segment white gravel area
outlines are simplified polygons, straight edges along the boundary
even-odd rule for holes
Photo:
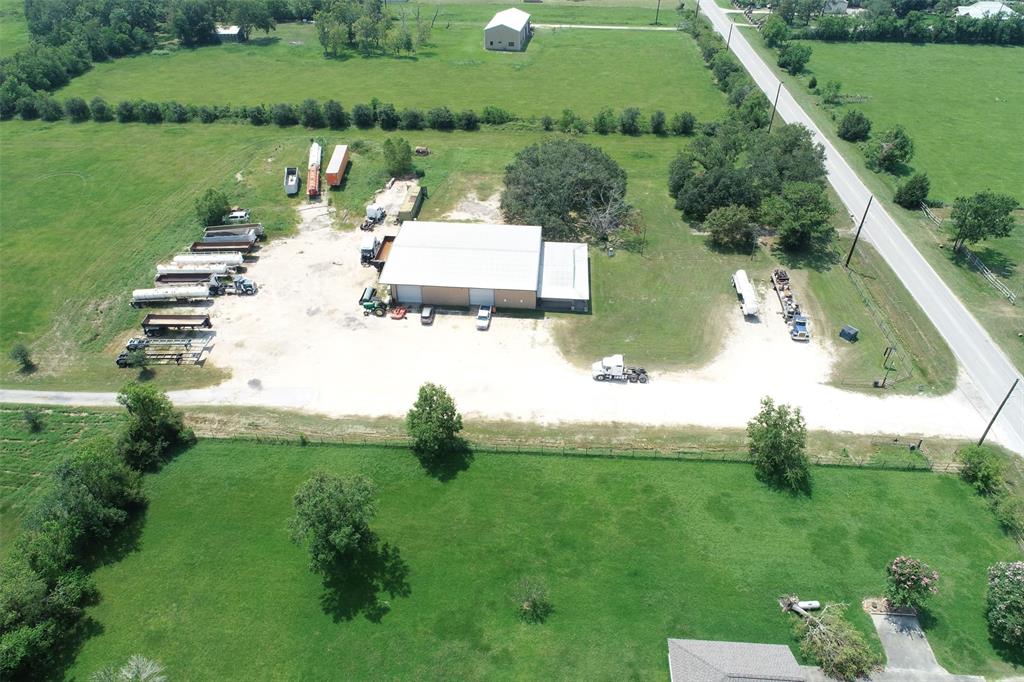
[[[416,315],[402,321],[363,316],[357,302],[363,287],[375,281],[375,270],[359,266],[360,231],[339,232],[331,228],[327,206],[305,207],[299,234],[267,245],[247,274],[261,286],[258,296],[219,298],[211,312],[217,335],[211,362],[232,369],[232,378],[220,386],[172,393],[179,404],[225,403],[293,408],[329,415],[404,415],[423,381],[445,384],[465,415],[549,423],[567,421],[734,427],[745,425],[764,395],[802,407],[810,428],[850,432],[961,437],[978,435],[985,424],[960,390],[941,397],[877,396],[848,392],[826,385],[832,362],[830,341],[821,338],[805,344],[789,341],[783,323],[762,291],[765,312],[761,323],[744,322],[738,310],[732,311],[734,329],[720,355],[709,365],[693,371],[654,374],[649,385],[599,384],[560,355],[552,336],[558,318],[528,319],[496,316],[489,331],[478,332],[466,312],[441,311],[432,327],[421,326]]]

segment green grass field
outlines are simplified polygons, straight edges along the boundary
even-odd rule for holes
[[[822,84],[828,79],[839,79],[846,94],[871,95],[869,100],[846,107],[863,109],[874,122],[874,131],[898,122],[907,128],[915,142],[916,154],[910,166],[930,174],[933,197],[949,203],[958,195],[989,189],[1006,192],[1024,202],[1024,151],[1012,141],[1021,136],[1022,119],[1014,114],[1020,107],[1024,76],[1019,49],[987,46],[867,44],[831,44],[815,41],[809,68]],[[935,227],[920,211],[907,211],[890,201],[900,180],[892,175],[871,173],[863,165],[863,153],[857,145],[839,139],[834,130],[841,108],[835,113],[821,106],[820,99],[807,90],[808,75],[794,77],[774,68],[791,93],[855,168],[872,192],[887,203],[887,208],[931,265],[985,327],[1018,369],[1024,370],[1024,304],[1011,305],[993,286],[950,252],[947,231]],[[1024,225],[1019,225],[1012,236],[972,246],[1010,289],[1024,295]],[[956,109],[931,108],[924,116],[914,102],[944,87],[966,94],[956,98]],[[743,28],[745,37],[769,64],[775,65],[775,52],[764,46],[754,29]],[[946,67],[939,73],[921,57],[928,54]],[[880,72],[889,73],[889,79],[871,76]],[[841,64],[866,65],[854,70]],[[823,75],[822,68],[840,75]],[[917,93],[917,100],[902,93]]]
[[[324,59],[313,25],[283,24],[270,38],[235,44],[176,51],[167,55],[144,55],[97,65],[58,93],[58,97],[100,95],[112,101],[129,98],[212,104],[300,103],[304,98],[337,99],[348,108],[376,97],[399,108],[445,106],[455,110],[497,105],[521,116],[558,115],[566,107],[590,117],[603,107],[637,106],[646,111],[691,111],[702,121],[719,113],[719,98],[703,68],[694,42],[676,33],[567,29],[537,29],[529,48],[524,53],[499,53],[483,50],[481,26],[455,24],[446,29],[440,22],[434,29],[432,43],[412,57],[350,56],[345,59]]]
[[[8,322],[0,332],[3,348],[22,340],[31,346],[41,369],[34,375],[20,376],[3,356],[5,385],[38,388],[118,389],[128,376],[112,365],[117,343],[143,316],[126,304],[129,290],[151,281],[153,265],[186,245],[198,231],[191,215],[193,197],[207,186],[221,186],[278,235],[293,225],[295,201],[285,200],[279,187],[281,167],[301,159],[310,133],[301,129],[256,128],[233,124],[198,125],[44,124],[13,121],[2,124],[10,153],[0,165],[0,180],[13,190],[0,193],[0,218],[8,228],[0,232],[0,246],[8,259],[0,274],[0,311]],[[629,175],[629,197],[642,212],[648,246],[643,256],[620,251],[613,259],[596,252],[592,260],[593,316],[567,316],[557,336],[568,357],[581,363],[613,346],[653,367],[666,368],[701,365],[717,353],[727,326],[718,311],[731,309],[730,273],[743,266],[757,280],[767,280],[774,259],[762,252],[752,264],[749,256],[713,252],[680,219],[665,191],[666,166],[686,140],[587,136],[621,163]],[[419,132],[408,136],[412,143],[429,145],[433,154],[417,161],[430,195],[422,217],[438,218],[471,188],[500,184],[500,173],[520,148],[544,138],[537,131],[491,130],[474,133]],[[345,189],[329,196],[339,211],[357,215],[384,178],[380,149],[383,131],[326,132],[329,143],[363,140],[365,151],[356,155]],[[828,335],[850,320],[845,308],[856,293],[839,267],[832,266],[822,275],[834,283],[822,300],[818,329]],[[839,351],[854,358],[836,381],[866,385],[879,373],[873,345],[865,342]],[[951,387],[955,373],[947,352],[930,356],[908,335],[914,356],[940,369],[921,371],[929,377],[926,390],[937,392]],[[215,355],[210,368],[159,369],[155,380],[165,388],[218,381]],[[42,183],[33,181],[30,149],[62,160],[65,168]],[[68,278],[63,274],[83,267],[84,277]],[[861,325],[865,340],[872,338],[871,326]],[[896,390],[917,390],[907,383]]]
[[[24,0],[0,0],[0,58],[6,58],[27,45],[29,41],[29,34],[24,13]]]
[[[119,424],[119,419],[107,411],[36,408],[24,408],[4,405],[0,410],[0,441],[3,445],[0,457],[0,555],[6,553],[25,513],[30,510],[49,483],[49,475],[62,457],[69,454],[85,440],[112,434]],[[24,418],[25,411],[30,409],[41,415],[42,429],[37,433],[30,432]]]
[[[955,478],[929,474],[817,469],[812,499],[793,498],[758,485],[747,465],[578,459],[516,455],[478,455],[468,469],[446,484],[425,476],[409,452],[368,448],[270,446],[228,441],[204,441],[146,482],[150,504],[136,548],[94,574],[103,601],[88,612],[102,633],[86,641],[69,675],[77,679],[137,652],[162,662],[174,679],[264,678],[427,679],[658,679],[666,675],[666,637],[691,637],[791,644],[790,618],[780,614],[775,599],[782,593],[853,604],[850,617],[866,632],[869,620],[855,605],[882,589],[885,562],[902,552],[923,558],[942,574],[943,586],[932,606],[928,635],[941,663],[955,673],[1009,674],[1013,669],[1000,661],[988,642],[982,608],[986,567],[995,561],[1019,557],[1019,549],[1000,532],[981,499]],[[380,513],[372,527],[399,552],[402,569],[371,572],[369,580],[353,579],[343,595],[326,592],[300,549],[289,542],[286,527],[295,488],[315,469],[370,475],[380,490]],[[545,626],[526,626],[515,619],[511,590],[522,576],[541,576],[549,585],[556,612]],[[406,596],[391,596],[368,585],[387,578],[405,587]],[[368,618],[366,606],[378,597],[391,609],[376,623]]]

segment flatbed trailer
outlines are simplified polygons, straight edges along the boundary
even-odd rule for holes
[[[229,233],[225,234],[219,233],[205,233],[199,243],[204,244],[237,243],[247,242],[250,248],[257,241],[258,237],[253,229],[242,233]]]
[[[253,246],[253,242],[248,240],[233,240],[213,243],[195,242],[189,248],[191,253],[241,252],[242,253],[250,251]]]
[[[184,331],[192,331],[212,328],[212,323],[209,315],[182,315],[160,314],[149,314],[142,320],[141,327],[147,337],[157,336],[169,330]]]

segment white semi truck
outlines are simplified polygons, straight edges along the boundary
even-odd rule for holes
[[[625,365],[622,353],[606,357],[592,364],[592,378],[597,381],[619,381],[646,384],[649,380],[649,375],[644,368]]]

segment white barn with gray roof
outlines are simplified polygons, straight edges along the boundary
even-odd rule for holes
[[[417,221],[407,221],[402,225],[387,258],[378,281],[391,286],[392,297],[399,303],[460,307],[486,305],[499,308],[542,309],[586,312],[589,308],[589,259],[586,245],[581,243],[543,242],[541,226]]]
[[[516,8],[510,8],[496,13],[484,30],[484,46],[486,50],[505,51],[524,51],[531,35],[530,14]]]

